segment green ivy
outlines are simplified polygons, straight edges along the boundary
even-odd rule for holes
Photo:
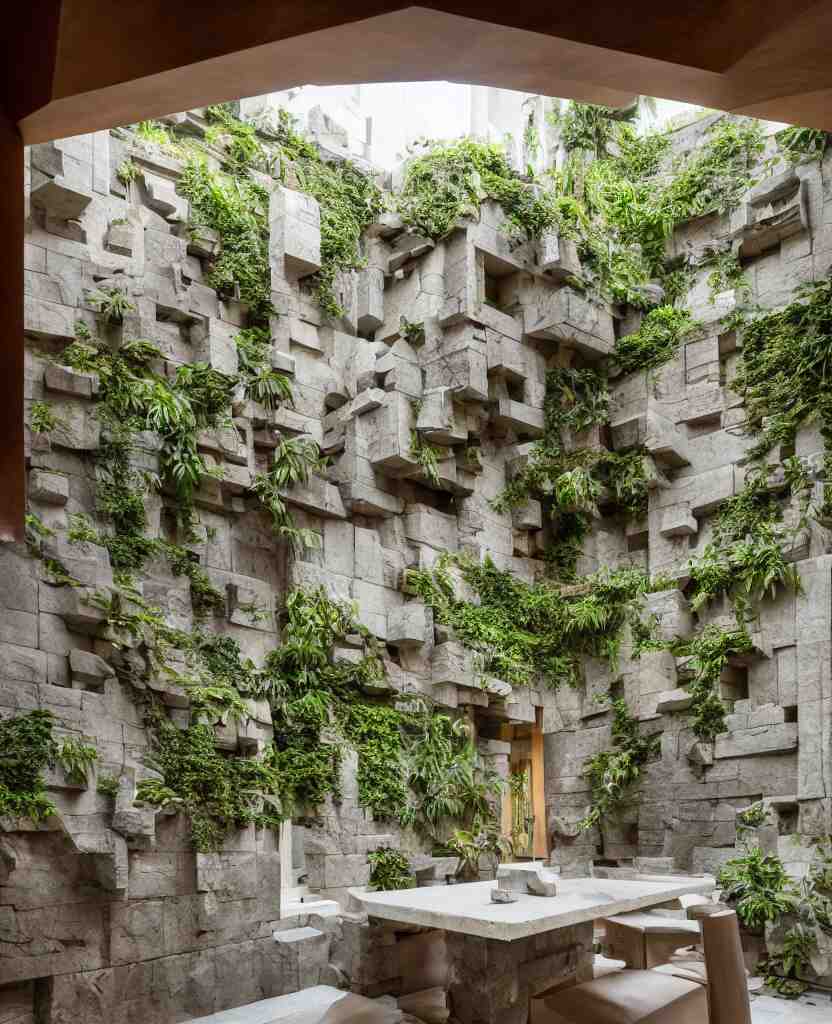
[[[0,720],[0,817],[24,817],[38,823],[56,812],[54,804],[47,796],[42,771],[55,766],[60,748],[51,735],[54,719],[49,711],[36,710],[26,714]]]
[[[584,831],[593,826],[600,825],[622,805],[631,800],[633,788],[640,778],[644,767],[659,749],[660,736],[641,736],[638,719],[631,713],[624,698],[615,699],[609,698],[612,712],[612,749],[600,751],[586,760],[582,773],[590,782],[592,806],[579,823],[579,828]]]
[[[367,853],[367,861],[371,868],[369,882],[372,889],[379,891],[389,891],[416,887],[416,881],[407,856],[394,848],[383,846]]]
[[[687,310],[665,305],[652,310],[645,315],[638,331],[621,337],[616,340],[613,357],[617,366],[625,373],[648,371],[659,367],[674,357],[685,337],[699,326]]]
[[[745,655],[753,650],[752,641],[744,626],[734,630],[724,630],[714,624],[707,626],[691,639],[675,641],[670,647],[675,655],[689,658],[693,679],[688,689],[692,697],[690,709],[692,731],[699,739],[711,741],[720,733],[725,732],[725,705],[719,694],[719,684],[722,672],[732,655]]]

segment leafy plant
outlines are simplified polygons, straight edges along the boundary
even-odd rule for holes
[[[738,822],[743,826],[750,828],[756,828],[769,822],[770,818],[770,810],[763,801],[757,801],[741,812],[738,816]]]
[[[665,305],[652,310],[646,314],[638,331],[617,339],[614,351],[615,362],[625,372],[636,372],[655,369],[672,359],[686,335],[690,334],[698,325],[687,310]]]
[[[447,843],[447,848],[459,858],[454,877],[461,881],[471,881],[480,878],[481,862],[484,857],[495,866],[503,857],[512,855],[512,840],[500,835],[498,825],[494,822],[484,823],[476,821],[471,830],[456,829]]]
[[[717,882],[722,891],[722,899],[734,908],[742,924],[751,931],[760,932],[767,922],[775,923],[785,914],[795,909],[798,893],[781,860],[775,854],[766,854],[758,847],[748,847],[737,857],[727,861],[719,871]]]
[[[812,159],[821,160],[828,145],[829,135],[825,130],[815,129],[797,126],[790,126],[776,133],[775,137],[778,147],[788,161],[793,164]]]
[[[61,422],[60,418],[55,414],[52,407],[49,403],[42,401],[36,401],[32,403],[30,411],[30,427],[33,432],[40,434],[50,434]]]
[[[54,805],[47,796],[43,776],[44,769],[55,766],[59,748],[51,735],[54,719],[49,711],[35,710],[26,714],[0,720],[0,817],[24,817],[36,822],[45,820],[56,811]]]
[[[315,442],[297,438],[281,438],[275,448],[272,465],[268,473],[255,475],[252,490],[271,514],[275,532],[294,543],[307,548],[318,547],[319,541],[317,534],[308,529],[297,529],[285,497],[285,492],[294,486],[307,484],[312,474],[322,472],[328,463]]]
[[[142,175],[143,171],[139,165],[129,157],[126,157],[116,170],[116,176],[123,184],[128,185]]]
[[[95,746],[89,745],[78,739],[71,738],[63,741],[57,749],[56,759],[60,765],[68,782],[78,785],[86,785],[89,771],[98,759],[98,752]]]
[[[100,774],[96,781],[96,789],[99,794],[113,798],[117,796],[119,789],[119,777],[112,775]]]
[[[690,659],[690,667],[693,673],[693,680],[689,687],[692,700],[690,709],[692,730],[699,739],[710,740],[725,730],[725,706],[719,695],[718,689],[722,671],[728,663],[729,656],[746,654],[754,648],[751,639],[743,625],[735,630],[724,630],[714,624],[707,626],[690,640],[678,640],[670,646],[673,653]]]
[[[440,487],[439,460],[443,454],[442,450],[426,442],[416,430],[412,430],[410,437],[410,453],[420,466],[424,475],[430,484],[436,487]]]
[[[367,860],[371,868],[369,883],[372,888],[378,891],[388,891],[411,888],[415,887],[416,880],[412,872],[408,858],[398,850],[383,846],[367,853]]]
[[[122,290],[113,286],[92,290],[87,293],[87,300],[95,307],[105,323],[110,324],[120,324],[123,320],[125,314],[134,311],[136,307]]]
[[[579,828],[583,831],[600,824],[619,807],[630,799],[633,787],[640,779],[643,767],[657,751],[660,741],[660,737],[640,735],[638,718],[631,714],[624,698],[613,699],[609,697],[613,715],[611,732],[613,745],[611,750],[603,750],[587,759],[581,772],[590,781],[592,806],[579,823]]]

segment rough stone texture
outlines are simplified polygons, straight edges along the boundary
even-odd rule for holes
[[[546,369],[599,363],[630,322],[567,283],[581,268],[574,245],[554,236],[513,246],[500,207],[490,202],[438,244],[410,233],[388,212],[366,233],[366,267],[338,281],[346,314],[326,323],[303,279],[320,267],[320,209],[297,189],[272,183],[269,216],[274,319],[271,363],[293,376],[294,405],[272,413],[252,402],[235,402],[233,430],[204,432],[198,446],[223,477],[207,479],[195,498],[205,539],[193,549],[228,605],[209,626],[238,640],[244,655],[259,665],[276,643],[277,616],[290,586],[323,586],[338,599],[355,601],[360,621],[388,646],[388,673],[399,690],[468,711],[493,738],[502,725],[543,722],[547,818],[560,875],[587,873],[593,859],[661,858],[678,869],[711,870],[734,852],[737,810],[764,796],[777,806],[781,831],[829,832],[832,789],[832,560],[828,531],[817,525],[794,552],[804,591],[765,600],[754,625],[757,651],[723,679],[723,695],[733,703],[729,732],[710,745],[695,741],[685,711],[685,671],[666,651],[631,659],[626,644],[616,674],[588,658],[586,692],[514,691],[502,680],[480,679],[469,656],[402,585],[407,566],[430,567],[443,550],[465,550],[531,581],[541,575],[552,523],[540,504],[498,515],[490,503],[525,460],[542,429]],[[25,548],[0,549],[0,715],[44,707],[57,717],[60,733],[96,743],[100,771],[122,775],[115,798],[48,777],[59,818],[47,827],[0,823],[0,1012],[45,1024],[92,1020],[149,1024],[182,1020],[333,979],[374,994],[396,977],[396,957],[382,930],[355,918],[280,921],[280,866],[275,835],[250,828],[213,855],[194,855],[185,819],[134,804],[135,784],[147,775],[147,737],[135,705],[111,669],[104,613],[87,599],[113,582],[104,550],[67,541],[71,515],[95,512],[98,381],[55,364],[79,321],[97,327],[85,292],[102,284],[123,288],[136,306],[119,331],[158,344],[166,373],[199,358],[227,372],[238,366],[234,336],[245,321],[240,301],[209,288],[204,277],[219,242],[206,231],[186,235],[187,201],[175,191],[182,163],[133,141],[102,132],[34,147],[27,156],[32,216],[26,241],[26,402],[48,401],[60,422],[48,438],[30,437],[29,506],[54,533],[47,548],[83,585],[56,587]],[[612,378],[611,430],[592,439],[616,449],[644,445],[651,484],[647,519],[631,527],[598,518],[579,567],[635,565],[679,583],[644,599],[663,637],[683,636],[726,613],[716,606],[692,613],[684,596],[685,564],[710,541],[716,505],[741,489],[748,441],[737,428],[743,415],[727,385],[736,366],[736,340],[720,335],[718,319],[735,297],[708,302],[708,268],[696,263],[689,304],[703,326],[659,374]],[[755,302],[772,309],[789,301],[795,286],[826,274],[832,264],[832,200],[824,186],[832,165],[831,156],[761,181],[732,215],[703,217],[682,226],[668,242],[668,256],[684,257],[726,238],[744,256]],[[346,753],[341,803],[327,802],[304,836],[308,888],[345,902],[348,888],[368,881],[367,850],[392,844],[410,854],[422,881],[439,881],[453,864],[431,856],[416,837],[368,814],[358,803],[355,758]],[[590,699],[616,682],[650,733],[661,734],[660,756],[646,770],[638,804],[601,833],[574,829],[589,802],[584,759],[610,746],[610,721]],[[485,940],[457,940],[453,997],[483,1019],[513,1022],[526,995],[574,969],[574,947],[545,949],[530,938],[528,949],[486,948]],[[286,496],[297,522],[320,536],[320,549],[292,553],[278,541],[248,493],[254,471],[269,464],[279,433],[316,439],[331,458],[331,468]],[[194,623],[186,586],[160,558],[149,565],[143,593],[179,629]],[[270,740],[268,716],[255,709],[250,723],[216,730],[219,749],[254,752]],[[412,450],[413,433],[443,449],[436,482],[427,478]],[[173,721],[188,722],[188,696],[162,679],[154,683]],[[799,432],[795,453],[816,472],[823,442],[815,425]],[[134,455],[138,469],[158,472],[158,438],[147,434]],[[161,537],[171,510],[167,495],[147,500],[151,529]],[[114,173],[128,155],[143,167],[143,183],[126,190]],[[507,954],[526,971],[525,993],[505,992]],[[402,318],[425,326],[424,344],[416,348],[400,335]],[[704,130],[702,123],[676,132],[676,148],[693,148]],[[497,265],[500,309],[486,300],[484,278]],[[175,116],[197,135],[205,123],[196,113]],[[322,936],[272,936],[308,924]],[[492,760],[504,772],[509,756],[502,750]]]

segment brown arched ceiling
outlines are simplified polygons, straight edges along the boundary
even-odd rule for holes
[[[608,0],[512,5],[466,0],[417,6],[383,0],[366,0],[348,5],[328,0],[285,3],[262,0],[238,0],[233,4],[199,0],[36,0],[34,30],[22,42],[32,55],[20,65],[21,36],[7,32],[6,46],[23,74],[39,81],[39,89],[8,100],[6,108],[19,121],[26,141],[36,141],[132,121],[214,101],[276,90],[297,84],[436,79],[484,83],[540,93],[613,103],[635,92],[831,128],[832,65],[828,59],[828,43],[832,36],[832,3],[807,0],[683,0],[629,4]],[[57,22],[56,39],[50,39],[48,8]]]

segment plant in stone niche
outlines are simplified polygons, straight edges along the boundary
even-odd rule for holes
[[[288,378],[283,374],[273,369],[269,362],[271,346],[271,336],[265,328],[253,327],[241,331],[235,338],[238,354],[240,375],[245,391],[246,397],[271,410],[275,409],[282,403],[292,404],[293,398],[291,386]]]
[[[199,563],[198,557],[186,548],[172,544],[159,544],[159,550],[167,555],[173,576],[186,576],[190,582],[190,592],[192,605],[197,616],[213,614],[226,614],[226,595],[212,583],[209,575]]]
[[[24,817],[36,822],[43,821],[55,812],[55,806],[47,796],[43,776],[44,769],[54,766],[58,753],[58,746],[53,738],[52,731],[54,719],[49,711],[36,710],[0,721],[0,817]]]
[[[686,335],[690,334],[698,325],[687,310],[665,305],[652,310],[646,314],[638,331],[617,339],[613,356],[616,363],[624,372],[636,372],[655,369],[672,359]]]
[[[590,782],[592,803],[591,808],[578,824],[582,831],[601,824],[607,817],[632,798],[632,789],[640,778],[644,767],[659,748],[660,738],[656,736],[641,736],[638,719],[631,713],[624,698],[610,699],[610,706],[613,714],[611,732],[613,745],[611,749],[601,751],[586,760],[582,773]]]
[[[63,741],[57,749],[56,758],[61,767],[68,782],[78,785],[86,785],[90,768],[98,761],[98,752],[95,747],[77,739],[70,738]]]
[[[521,238],[535,238],[556,222],[556,206],[549,196],[538,193],[522,180],[510,166],[501,146],[464,139],[453,143],[426,143],[426,151],[408,163],[402,187],[396,198],[397,209],[403,220],[417,231],[435,240],[448,234],[461,217],[478,217],[480,202],[491,198],[502,207],[508,221]]]
[[[327,458],[321,455],[320,448],[315,442],[299,438],[281,438],[275,448],[272,465],[268,472],[255,475],[252,490],[272,516],[273,528],[277,534],[302,547],[315,548],[320,544],[318,535],[310,529],[296,527],[285,496],[286,492],[294,486],[307,484],[311,475],[324,471],[328,464]]]
[[[30,411],[30,427],[33,433],[42,434],[48,434],[61,424],[61,420],[55,413],[52,407],[49,403],[42,401],[36,401],[32,403]]]
[[[550,117],[551,121],[559,130],[561,143],[567,151],[582,150],[590,152],[598,161],[610,156],[610,147],[617,135],[622,122],[622,111],[601,105],[582,103],[571,101],[562,112],[554,112]],[[636,117],[637,109],[634,105],[625,112],[624,119],[632,121]]]
[[[462,882],[472,881],[480,878],[481,862],[484,858],[490,862],[493,869],[503,857],[512,856],[512,844],[509,838],[501,835],[496,821],[482,822],[476,820],[470,830],[456,829],[447,843],[448,849],[459,858],[455,871],[455,878]]]
[[[775,138],[778,148],[789,162],[794,164],[813,159],[821,160],[826,150],[829,140],[829,134],[824,130],[808,128],[797,126],[790,126],[776,133]]]
[[[770,822],[770,809],[762,800],[756,802],[748,807],[738,815],[738,823],[747,828],[757,828]]]
[[[440,487],[439,460],[444,454],[443,450],[425,441],[416,430],[411,430],[410,439],[410,453],[420,466],[425,477],[434,487]]]
[[[87,294],[87,299],[97,310],[106,324],[120,324],[123,320],[125,314],[134,311],[136,307],[121,289],[115,286],[91,290]]]
[[[371,868],[369,883],[372,888],[378,891],[389,891],[412,888],[416,886],[416,879],[412,872],[407,856],[399,851],[390,847],[380,847],[367,853],[367,861]]]
[[[718,691],[721,674],[728,662],[730,656],[747,654],[754,648],[751,639],[743,624],[737,630],[724,630],[712,623],[690,640],[678,640],[670,646],[675,655],[689,658],[693,679],[688,689],[693,699],[690,708],[692,730],[699,739],[709,741],[725,730],[725,706]]]
[[[425,339],[425,328],[423,322],[410,322],[403,314],[400,318],[399,330],[400,336],[406,340],[411,346],[418,347],[424,343]]]
[[[109,775],[103,774],[98,776],[96,783],[96,789],[99,794],[113,798],[117,796],[119,789],[119,777],[114,775]]]
[[[706,266],[711,267],[707,280],[710,291],[710,302],[714,303],[718,294],[725,291],[734,290],[737,294],[740,302],[747,302],[751,294],[750,284],[744,272],[737,254],[732,251],[714,251],[707,257]]]
[[[143,174],[142,168],[128,156],[122,162],[116,170],[116,176],[122,184],[128,185]]]
[[[174,142],[173,137],[170,131],[166,126],[159,122],[154,120],[146,120],[138,123],[135,127],[135,133],[141,141],[165,150],[173,148]]]
[[[749,931],[761,933],[766,923],[778,921],[782,916],[794,910],[797,903],[798,893],[781,860],[776,855],[764,853],[760,847],[747,847],[739,856],[727,861],[719,871],[717,883],[722,890],[722,900],[734,908],[740,921]]]

